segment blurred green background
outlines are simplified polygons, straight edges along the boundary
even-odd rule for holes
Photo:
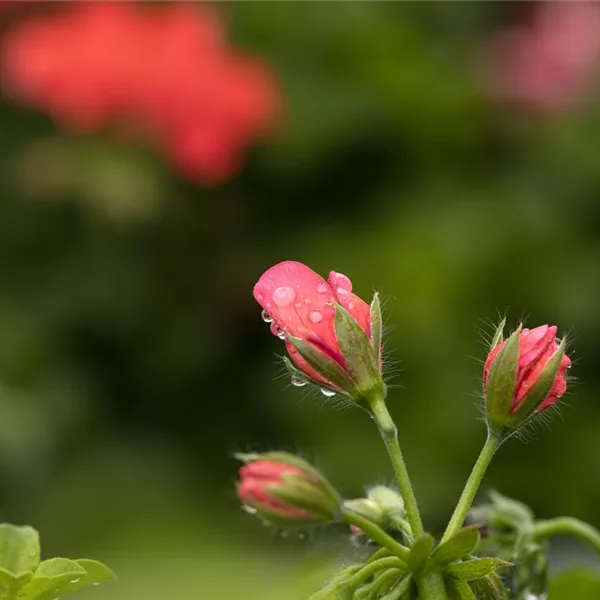
[[[505,312],[512,326],[525,316],[529,324],[554,323],[570,334],[574,378],[553,429],[537,432],[534,443],[508,442],[493,464],[484,485],[529,503],[540,518],[568,513],[600,526],[600,134],[600,104],[596,100],[584,111],[540,118],[505,111],[485,100],[478,79],[486,38],[513,17],[515,3],[222,3],[233,43],[272,66],[281,87],[284,117],[274,136],[251,151],[239,175],[217,188],[203,189],[185,182],[148,149],[117,144],[102,136],[72,137],[58,130],[46,116],[5,100],[0,109],[0,505],[2,520],[32,524],[41,531],[44,555],[90,556],[107,562],[120,576],[119,583],[79,593],[82,600],[305,599],[350,542],[343,530],[319,531],[307,537],[270,531],[241,511],[235,496],[235,450],[294,450],[316,461],[346,496],[359,496],[366,485],[391,481],[391,472],[375,430],[362,410],[344,409],[290,386],[277,356],[284,349],[264,324],[250,291],[263,270],[283,259],[301,260],[325,275],[331,268],[351,276],[357,293],[367,299],[378,289],[385,299],[386,347],[394,379],[389,401],[428,528],[438,533],[445,524],[485,435],[480,418],[480,377],[486,337]],[[78,183],[65,191],[61,177],[75,168]],[[569,545],[565,560],[579,554]]]

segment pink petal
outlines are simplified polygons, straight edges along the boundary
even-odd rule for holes
[[[343,364],[335,334],[333,322],[335,297],[328,283],[319,275],[307,266],[295,261],[284,261],[272,267],[263,274],[254,288],[254,296],[257,301],[268,313],[276,325],[290,335],[311,343],[315,343],[341,364]]]
[[[354,318],[369,337],[370,337],[371,314],[370,307],[366,302],[356,295],[352,293],[352,282],[348,277],[332,270],[329,275],[329,283],[337,300]]]

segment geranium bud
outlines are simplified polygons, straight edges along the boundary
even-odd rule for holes
[[[411,536],[410,531],[410,527],[406,519],[406,513],[403,499],[396,491],[385,486],[375,486],[368,491],[367,497],[344,501],[345,508],[357,513],[366,518],[372,521],[384,529],[401,529],[404,534]],[[351,527],[351,532],[355,534],[362,534],[361,529]]]
[[[352,283],[347,276],[332,271],[327,281],[304,264],[293,261],[284,261],[272,267],[263,274],[254,288],[254,297],[264,310],[263,319],[271,324],[271,331],[286,341],[286,346],[293,363],[286,361],[295,383],[299,385],[309,381],[322,387],[325,394],[341,393],[355,400],[383,397],[385,388],[381,376],[380,346],[381,342],[381,319],[378,299],[376,295],[371,307],[352,292]]]
[[[552,405],[565,393],[567,386],[566,370],[571,366],[571,361],[564,352],[564,340],[559,344],[556,337],[557,328],[553,326],[543,325],[533,329],[518,329],[507,339],[503,341],[502,330],[502,323],[494,339],[494,345],[487,358],[484,368],[483,382],[486,399],[486,414],[488,425],[495,431],[517,428]]]
[[[284,522],[288,524],[309,524],[334,520],[339,507],[339,499],[337,494],[321,473],[304,460],[286,453],[273,452],[264,454],[243,454],[237,456],[246,463],[239,469],[240,481],[237,489],[238,497],[246,507],[257,512],[268,521]]]

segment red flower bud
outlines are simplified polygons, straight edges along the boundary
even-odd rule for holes
[[[268,520],[282,520],[288,522],[310,523],[331,520],[338,505],[337,495],[322,475],[302,459],[283,453],[272,453],[259,456],[241,456],[241,458],[250,461],[239,469],[240,479],[237,492],[239,499],[247,506],[257,511]]]
[[[263,319],[271,324],[271,331],[286,341],[287,349],[300,374],[333,390],[345,392],[352,396],[358,387],[365,389],[374,384],[374,379],[380,382],[379,367],[380,323],[378,305],[372,315],[372,308],[352,292],[352,283],[347,276],[331,271],[327,281],[304,264],[293,261],[284,261],[272,267],[263,274],[254,288],[254,297],[263,308]],[[368,365],[359,365],[357,360],[363,360],[366,355]],[[378,320],[372,328],[374,318]],[[360,350],[362,357],[357,359]]]
[[[511,337],[498,343],[490,352],[485,363],[483,380],[485,393],[488,397],[488,417],[492,414],[493,420],[500,421],[502,426],[518,424],[529,417],[544,410],[556,402],[565,392],[567,387],[566,372],[572,362],[564,352],[556,337],[557,330],[555,326],[542,325],[534,329],[517,330]]]

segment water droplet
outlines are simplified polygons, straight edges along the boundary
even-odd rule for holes
[[[310,321],[314,323],[318,323],[322,321],[323,320],[323,316],[321,312],[317,310],[314,310],[310,312],[309,317]]]
[[[316,291],[321,294],[327,293],[329,290],[330,289],[328,284],[326,282],[322,282],[317,285]]]
[[[266,323],[270,323],[273,322],[273,319],[266,310],[264,310],[261,312],[261,316],[262,320]]]
[[[337,294],[340,295],[345,295],[350,294],[350,290],[340,287],[338,287],[337,290]]]
[[[257,509],[253,507],[246,505],[242,505],[242,510],[243,510],[249,514],[251,515],[255,515],[257,513]]]
[[[298,377],[293,376],[291,380],[291,384],[296,387],[302,387],[306,385],[307,381]]]
[[[276,323],[272,322],[270,326],[270,330],[272,334],[276,336],[280,339],[285,339],[286,335],[285,333]]]
[[[101,585],[101,582],[93,582],[92,584],[93,586],[97,586]]]
[[[350,311],[354,310],[356,305],[355,304],[354,302],[350,302],[348,306],[348,308]]]
[[[282,286],[277,288],[276,288],[273,294],[273,302],[278,306],[283,308],[289,306],[296,298],[296,291],[292,287],[286,286]]]
[[[320,390],[323,395],[327,397],[331,397],[335,395],[336,392],[327,388],[321,388]]]
[[[71,584],[75,584],[79,582],[80,580],[80,578],[76,578],[72,580],[70,580],[70,582]]]

